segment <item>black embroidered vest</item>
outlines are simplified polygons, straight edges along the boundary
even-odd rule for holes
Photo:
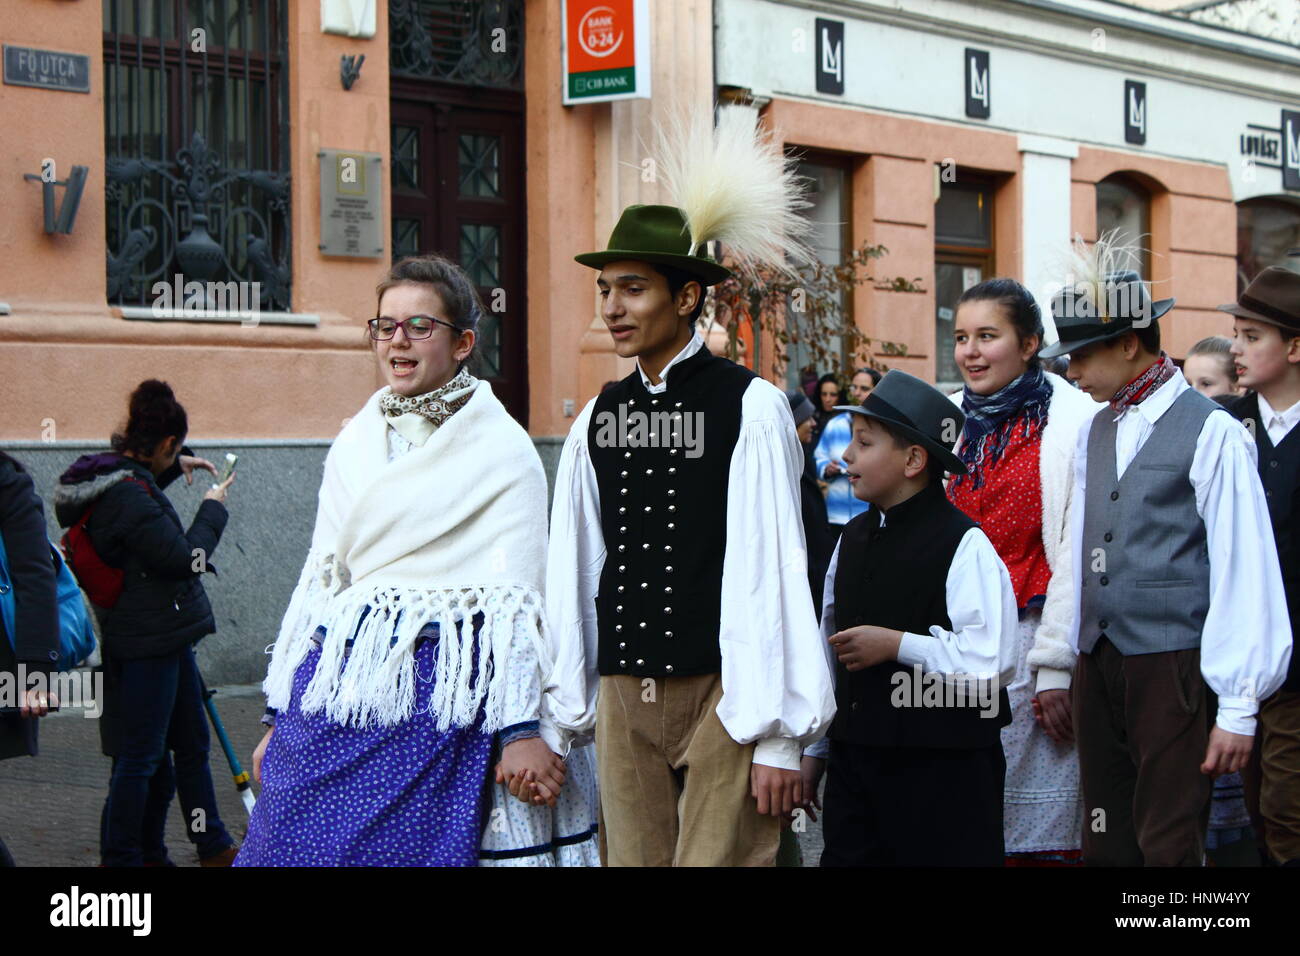
[[[942,486],[936,483],[890,510],[881,529],[879,510],[874,508],[850,520],[842,534],[834,586],[836,630],[869,624],[926,636],[931,626],[952,627],[946,603],[947,574],[962,538],[976,523],[948,501]],[[868,746],[975,749],[1000,742],[1000,729],[1012,721],[1006,692],[999,689],[984,709],[976,704],[977,691],[971,684],[962,701],[948,697],[953,706],[936,706],[925,698],[925,688],[943,693],[938,676],[919,682],[913,667],[891,660],[855,673],[836,662],[836,716],[829,733],[832,739]],[[996,700],[996,715],[980,716],[991,710]]]
[[[602,675],[627,674],[642,676],[707,674],[720,671],[720,590],[726,538],[727,484],[732,452],[740,434],[742,394],[756,376],[747,369],[710,354],[706,348],[668,370],[666,391],[651,396],[637,371],[596,398],[588,431],[588,448],[599,486],[602,529],[607,552],[596,601],[598,628],[598,670]]]

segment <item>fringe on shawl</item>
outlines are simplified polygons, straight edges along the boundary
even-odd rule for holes
[[[445,589],[347,588],[331,596],[332,560],[314,555],[307,562],[284,619],[264,687],[269,706],[284,710],[289,705],[294,674],[311,649],[313,632],[322,625],[326,632],[316,670],[298,705],[304,713],[325,713],[332,722],[360,727],[390,726],[413,716],[417,681],[430,679],[415,672],[414,642],[426,624],[438,624],[440,634],[433,675],[435,684],[429,707],[439,730],[472,726],[482,708],[484,733],[500,730],[507,683],[507,670],[517,619],[534,645],[542,676],[550,672],[546,619],[541,595],[533,588],[520,585]],[[473,618],[480,612],[484,618],[478,635],[476,664]],[[344,650],[349,636],[355,639],[344,667]]]

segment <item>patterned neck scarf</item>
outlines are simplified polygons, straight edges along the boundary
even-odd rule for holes
[[[414,413],[426,419],[436,427],[440,426],[467,403],[472,395],[478,380],[463,367],[450,381],[431,391],[417,396],[407,397],[396,394],[389,388],[380,397],[380,407],[386,419],[392,420],[409,413]]]
[[[969,476],[976,490],[984,485],[984,467],[997,464],[1018,424],[1027,439],[1039,433],[1046,423],[1052,388],[1041,367],[1033,367],[991,395],[978,395],[967,386],[963,393],[962,407],[966,417],[959,456],[968,468],[968,476],[954,476],[951,483],[956,486]]]
[[[1113,411],[1118,414],[1129,406],[1135,406],[1139,404],[1172,378],[1179,373],[1172,359],[1162,350],[1159,359],[1143,372],[1118,391],[1112,398],[1109,403]]]

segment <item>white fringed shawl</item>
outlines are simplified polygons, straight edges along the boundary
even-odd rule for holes
[[[311,549],[281,626],[264,688],[270,706],[283,710],[289,706],[294,673],[312,647],[311,636],[319,625],[327,629],[319,662],[299,705],[304,714],[324,711],[333,722],[362,727],[393,724],[411,717],[416,694],[413,642],[427,622],[441,625],[431,707],[440,730],[471,725],[484,705],[486,733],[500,728],[509,647],[518,617],[522,614],[545,674],[549,670],[542,590],[545,572],[547,488],[542,466],[529,436],[508,414],[486,382],[479,381],[472,398],[427,440],[390,463],[387,459],[387,426],[376,392],[338,436],[327,455]],[[476,663],[471,620],[478,611],[484,614]],[[356,635],[344,668],[344,642]]]

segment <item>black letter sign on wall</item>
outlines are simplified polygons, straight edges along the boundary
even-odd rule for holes
[[[990,115],[990,69],[989,64],[990,56],[988,51],[968,48],[965,51],[965,87],[966,101],[965,112],[968,117],[987,119]]]
[[[1283,188],[1287,190],[1300,190],[1300,112],[1283,110],[1281,116],[1281,160]]]
[[[817,91],[823,93],[844,94],[844,22],[818,18],[815,21],[816,42],[815,46],[816,64],[815,74]]]
[[[1147,103],[1145,83],[1126,79],[1124,97],[1124,114],[1125,142],[1132,144],[1141,145],[1145,144],[1147,125]]]

